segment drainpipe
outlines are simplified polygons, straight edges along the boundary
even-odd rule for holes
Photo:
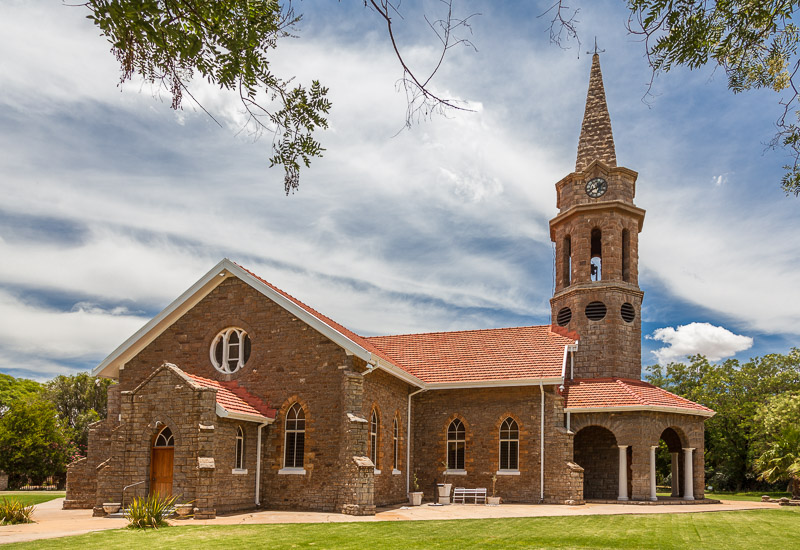
[[[407,439],[406,446],[407,454],[406,467],[407,473],[406,478],[406,485],[407,493],[410,493],[410,486],[411,466],[410,459],[411,455],[410,451],[411,443],[411,398],[419,393],[426,391],[424,387],[408,395],[407,420]]]
[[[260,482],[261,460],[261,454],[262,430],[267,424],[266,422],[258,425],[257,434],[257,461],[256,465],[255,488],[255,505],[260,507]]]
[[[542,381],[540,381],[541,408],[540,417],[541,421],[540,426],[540,502],[543,502],[544,498],[544,433],[545,423],[544,419],[545,407],[545,401]]]

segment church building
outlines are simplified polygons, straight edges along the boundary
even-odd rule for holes
[[[436,484],[445,480],[461,488],[492,488],[506,502],[579,504],[589,500],[656,501],[656,450],[662,440],[671,451],[673,499],[704,498],[704,422],[714,411],[641,381],[641,309],[643,294],[638,285],[638,241],[646,212],[634,204],[637,173],[617,163],[598,54],[594,54],[575,170],[556,184],[558,214],[549,223],[555,248],[556,283],[550,325],[371,337],[362,337],[226,258],[106,358],[93,373],[119,381],[109,389],[108,417],[90,428],[88,456],[69,465],[65,508],[92,508],[101,516],[106,502],[129,503],[134,497],[157,493],[193,503],[196,519],[252,508],[318,510],[360,515],[374,514],[376,507],[406,502],[416,483],[428,501],[435,498]]]

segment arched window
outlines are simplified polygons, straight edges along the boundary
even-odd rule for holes
[[[500,451],[499,470],[516,471],[519,469],[518,457],[519,459],[519,429],[516,421],[510,417],[505,419],[500,428]]]
[[[376,469],[378,469],[378,451],[379,429],[379,421],[377,411],[373,409],[370,421],[370,436],[369,443],[370,441],[369,455]]]
[[[174,440],[173,435],[169,427],[165,426],[159,433],[156,438],[153,447],[174,447]]]
[[[565,287],[571,284],[571,236],[566,236],[563,241],[562,256],[562,282]]]
[[[235,449],[235,458],[234,469],[244,469],[244,434],[242,428],[239,426],[237,426],[236,442]]]
[[[214,367],[219,371],[227,374],[236,372],[243,367],[249,358],[251,351],[251,343],[250,338],[243,329],[230,327],[222,331],[216,336],[211,345],[210,354],[211,361]]]
[[[628,229],[623,229],[622,234],[622,277],[624,282],[630,282],[630,233]]]
[[[591,232],[591,280],[598,281],[602,280],[602,231],[598,228],[594,228]]]
[[[393,470],[399,470],[399,431],[398,422],[396,417],[393,422]]]
[[[458,419],[454,419],[448,427],[447,438],[447,470],[464,470],[465,448],[465,428],[462,422]]]
[[[296,402],[288,411],[286,416],[285,431],[285,447],[284,468],[303,468],[304,464],[304,446],[305,424],[305,416],[302,407]]]

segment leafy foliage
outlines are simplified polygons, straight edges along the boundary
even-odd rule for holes
[[[331,103],[326,97],[327,89],[315,81],[309,89],[299,85],[291,86],[292,79],[280,79],[271,70],[268,55],[280,39],[291,36],[290,32],[299,20],[288,2],[283,4],[275,0],[229,0],[209,2],[202,0],[90,0],[85,4],[92,13],[89,17],[108,39],[121,68],[121,83],[131,79],[135,73],[170,90],[173,109],[181,109],[184,94],[191,95],[186,85],[197,72],[205,80],[224,89],[237,92],[250,119],[260,128],[274,132],[272,165],[281,164],[285,169],[285,190],[287,194],[298,187],[300,162],[308,167],[311,157],[321,156],[323,148],[311,135],[316,128],[326,128]],[[277,102],[277,107],[262,104],[259,91],[266,92],[268,103]]]
[[[173,512],[173,508],[176,501],[177,497],[173,496],[161,496],[157,492],[146,497],[135,497],[123,515],[129,520],[129,528],[157,528],[168,526],[166,520]]]
[[[758,409],[757,420],[758,434],[760,438],[756,445],[761,451],[755,462],[756,468],[760,473],[760,478],[770,482],[792,480],[792,493],[794,498],[800,498],[800,393],[784,393],[771,398]]]
[[[11,485],[26,480],[38,485],[48,476],[53,475],[63,477],[66,471],[66,466],[72,453],[72,446],[68,435],[70,431],[59,418],[55,406],[39,397],[31,397],[15,401],[0,419],[0,470],[7,472]]]
[[[45,384],[42,391],[44,398],[53,403],[60,417],[72,431],[71,438],[79,450],[85,450],[88,443],[88,432],[90,424],[106,417],[107,413],[107,395],[108,387],[114,383],[110,380],[91,376],[85,372],[70,376],[60,375]]]
[[[34,505],[27,506],[15,499],[8,499],[4,497],[0,501],[0,525],[11,525],[25,523],[33,523],[32,514],[34,510]]]
[[[752,359],[744,364],[732,359],[714,365],[702,356],[690,357],[690,364],[672,363],[664,367],[656,365],[649,368],[648,381],[676,394],[714,409],[717,414],[705,422],[706,476],[709,484],[719,490],[758,489],[758,473],[753,466],[757,456],[758,418],[762,405],[773,396],[787,392],[800,392],[800,349],[794,348],[787,355],[771,354]]]
[[[37,394],[41,389],[41,384],[32,380],[21,378],[15,378],[6,374],[0,373],[0,414],[3,414],[10,406],[13,401],[26,398]]]

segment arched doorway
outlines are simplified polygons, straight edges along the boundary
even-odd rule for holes
[[[174,445],[174,439],[170,428],[165,426],[158,434],[154,440],[151,452],[150,487],[150,494],[159,494],[162,496],[170,496],[172,493],[173,471]]]
[[[678,498],[685,496],[684,477],[684,462],[682,459],[682,449],[685,445],[682,444],[681,437],[675,428],[669,427],[664,430],[660,436],[659,447],[656,458],[657,472],[657,480],[659,485],[670,485],[670,496]]]
[[[591,499],[616,500],[620,494],[619,479],[619,456],[620,452],[615,435],[609,430],[600,426],[588,426],[578,431],[574,437],[573,454],[573,461],[584,468],[584,499]],[[629,485],[627,494],[630,495],[630,485],[631,475],[628,471],[627,480]],[[627,464],[630,469],[630,458]]]

